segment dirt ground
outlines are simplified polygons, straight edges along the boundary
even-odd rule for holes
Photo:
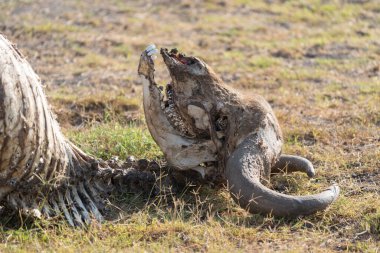
[[[218,1],[214,0],[202,1],[128,1],[114,0],[108,1],[0,0],[0,32],[16,43],[42,80],[49,100],[65,133],[85,150],[103,158],[117,155],[124,158],[128,155],[153,158],[161,155],[147,133],[142,110],[141,84],[136,72],[140,53],[149,44],[154,43],[159,47],[174,47],[201,58],[211,65],[227,84],[247,94],[261,94],[271,103],[282,127],[286,142],[284,148],[285,152],[304,156],[314,163],[318,176],[311,180],[300,174],[279,177],[274,179],[275,188],[293,194],[317,192],[334,182],[341,186],[342,194],[336,203],[326,212],[292,221],[248,214],[232,204],[225,190],[204,189],[194,196],[214,205],[209,209],[184,217],[162,215],[166,210],[160,207],[153,212],[144,209],[115,223],[87,231],[38,227],[31,232],[22,226],[17,229],[3,226],[0,235],[3,250],[40,250],[77,251],[79,246],[84,251],[134,250],[145,251],[247,251],[257,249],[265,251],[348,251],[379,252],[380,224],[380,2],[376,0],[318,1]],[[162,62],[158,60],[157,79],[164,84],[168,74]],[[210,214],[207,222],[194,219],[204,212]],[[189,208],[199,207],[200,203],[196,201]],[[129,135],[121,137],[115,131]]]

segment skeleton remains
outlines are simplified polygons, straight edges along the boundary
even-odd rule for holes
[[[281,132],[276,119],[269,105],[261,97],[254,97],[249,100],[244,100],[237,94],[228,89],[210,68],[202,61],[194,57],[186,57],[174,50],[170,51],[162,49],[161,53],[173,80],[166,88],[166,100],[154,80],[154,66],[152,54],[158,50],[151,45],[142,53],[138,71],[144,81],[143,101],[147,125],[153,137],[163,151],[169,164],[179,170],[195,170],[203,175],[222,174],[228,181],[233,198],[243,207],[253,212],[270,213],[283,216],[293,216],[312,213],[324,209],[338,197],[339,187],[334,186],[317,195],[295,197],[282,194],[270,190],[259,182],[269,178],[270,174],[287,167],[287,171],[303,171],[310,176],[314,176],[314,168],[308,160],[296,156],[280,155],[282,142]],[[0,34],[0,204],[29,215],[51,217],[62,213],[70,225],[87,225],[93,220],[102,221],[107,213],[105,199],[110,192],[129,185],[150,190],[154,185],[156,178],[145,171],[136,171],[139,167],[138,162],[132,161],[125,166],[113,165],[86,154],[64,137],[49,107],[39,79],[26,60],[13,44]]]
[[[138,71],[143,81],[143,101],[146,121],[151,134],[164,153],[169,164],[179,170],[195,170],[204,175],[215,173],[223,175],[227,181],[230,188],[231,195],[240,206],[254,213],[258,212],[282,216],[289,216],[308,215],[327,208],[339,196],[339,187],[334,185],[319,194],[306,196],[292,196],[279,193],[267,188],[262,182],[266,182],[272,173],[277,173],[286,169],[287,172],[299,171],[304,172],[310,177],[315,175],[314,169],[310,161],[301,157],[281,154],[283,139],[278,122],[269,104],[260,96],[245,98],[227,87],[208,65],[198,58],[194,57],[187,57],[176,50],[161,49],[161,54],[169,72],[172,80],[166,87],[164,96],[154,80],[154,64],[152,56],[158,51],[152,44],[141,55]]]
[[[14,210],[19,210],[28,215],[49,217],[63,214],[70,225],[87,225],[93,220],[103,221],[103,214],[107,214],[105,199],[110,192],[137,182],[141,179],[146,187],[152,187],[155,179],[146,173],[135,170],[136,162],[132,162],[126,167],[111,167],[105,162],[94,158],[86,154],[64,137],[48,105],[39,79],[28,63],[15,46],[0,34],[0,198],[1,204]]]

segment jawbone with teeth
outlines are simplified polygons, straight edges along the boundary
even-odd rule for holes
[[[174,49],[170,51],[162,48],[160,52],[169,71],[172,80],[166,87],[164,95],[154,80],[154,67],[153,56],[159,51],[152,45],[146,48],[141,55],[138,71],[143,81],[143,101],[146,120],[150,133],[162,150],[169,164],[180,170],[197,170],[204,175],[215,171],[223,175],[229,184],[231,195],[240,206],[247,209],[251,212],[268,213],[280,216],[294,216],[311,214],[326,208],[339,196],[339,186],[333,186],[318,194],[305,196],[292,196],[276,192],[263,185],[269,180],[271,173],[301,171],[312,177],[315,173],[311,162],[301,157],[281,154],[283,140],[281,131],[276,118],[269,104],[260,96],[245,98],[227,87],[208,65],[198,58],[192,56],[188,57]]]
[[[216,154],[217,150],[211,139],[200,139],[196,138],[191,126],[187,124],[186,119],[182,118],[181,114],[173,101],[173,91],[170,83],[166,88],[167,100],[164,100],[164,96],[161,89],[156,83],[154,79],[154,63],[152,57],[152,53],[157,49],[153,48],[149,51],[149,47],[142,53],[138,71],[139,75],[142,76],[143,84],[143,103],[146,121],[150,132],[152,136],[163,152],[169,164],[177,169],[184,170],[192,169],[200,172],[204,175],[204,167],[200,166],[207,162],[215,162],[217,158]]]

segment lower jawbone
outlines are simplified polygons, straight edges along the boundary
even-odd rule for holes
[[[174,100],[175,99],[173,86],[170,84],[167,85],[165,91],[166,99],[164,98],[163,89],[158,86],[154,79],[154,62],[148,48],[141,55],[138,71],[143,83],[143,103],[145,116],[148,128],[152,136],[163,152],[169,164],[174,167],[181,170],[188,170],[190,169],[199,171],[203,176],[214,167],[208,165],[213,165],[217,160],[217,149],[213,141],[210,139],[199,138],[195,133],[190,123],[185,120],[179,112]],[[167,59],[164,58],[165,61],[179,61],[178,57],[174,56]],[[183,65],[187,62],[181,62]],[[190,115],[185,115],[190,118]]]

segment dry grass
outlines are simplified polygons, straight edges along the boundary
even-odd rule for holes
[[[40,76],[64,130],[72,140],[81,144],[85,150],[102,157],[135,155],[139,157],[160,158],[161,154],[146,131],[140,106],[141,88],[136,72],[140,51],[151,42],[164,47],[176,47],[205,59],[222,77],[226,83],[248,94],[259,93],[271,103],[278,117],[286,138],[284,152],[305,156],[315,163],[318,174],[312,181],[300,174],[277,176],[273,181],[274,186],[293,194],[304,194],[318,191],[335,181],[342,187],[341,198],[326,212],[293,220],[287,220],[248,214],[233,203],[225,189],[216,189],[206,186],[180,196],[164,195],[151,202],[133,194],[120,196],[123,210],[119,220],[98,226],[94,225],[86,230],[70,228],[64,224],[44,221],[26,222],[3,215],[0,236],[0,251],[142,251],[176,252],[180,251],[243,252],[256,250],[301,252],[352,251],[378,252],[380,236],[380,138],[379,134],[380,124],[380,8],[377,1],[177,1],[52,1],[48,0],[28,1],[0,1],[0,30],[18,45]],[[168,77],[163,65],[159,62],[157,75],[162,82]]]

